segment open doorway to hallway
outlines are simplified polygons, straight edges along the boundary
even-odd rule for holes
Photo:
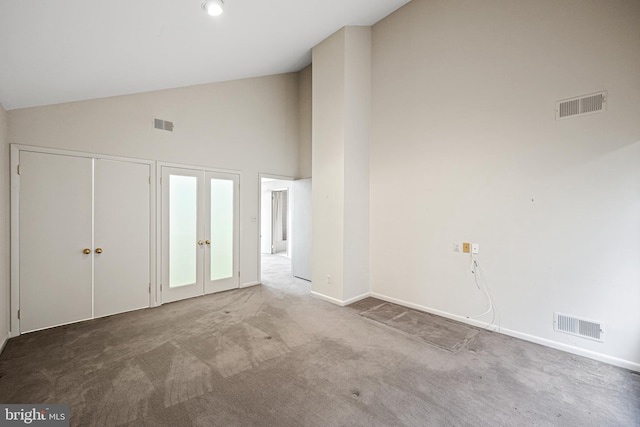
[[[308,281],[312,278],[310,274],[311,254],[311,179],[295,180],[288,178],[260,174],[260,240],[259,244],[260,252],[259,262],[260,280],[264,280],[273,273],[272,269],[277,269],[280,275],[284,274],[292,278],[297,277]]]
[[[267,178],[261,177],[261,201],[260,242],[261,254],[267,254],[284,256],[290,258],[292,250],[292,241],[291,234],[292,222],[293,180]]]
[[[292,276],[291,261],[293,241],[292,237],[293,202],[295,197],[293,190],[293,180],[290,179],[260,176],[260,267],[261,280],[265,279],[272,268],[277,268],[280,275]]]

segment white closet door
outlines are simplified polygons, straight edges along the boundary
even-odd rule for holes
[[[26,332],[92,318],[92,254],[83,253],[84,249],[92,250],[92,159],[22,151],[20,155],[19,260],[20,312],[21,316],[20,331]]]
[[[150,259],[150,172],[149,165],[119,161],[96,159],[94,177],[94,240],[95,244],[94,255],[94,316],[99,317],[149,307]]]
[[[204,171],[176,168],[162,167],[162,225],[161,241],[162,253],[162,302],[164,303],[201,295],[205,292],[203,279],[204,271],[203,263],[205,246],[203,220],[204,216],[203,189]]]
[[[205,172],[205,234],[206,238],[205,265],[205,293],[214,293],[239,287],[239,267],[238,263],[239,257],[239,175],[221,173]]]

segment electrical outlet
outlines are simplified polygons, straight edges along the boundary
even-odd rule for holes
[[[461,251],[460,244],[458,243],[454,243],[453,247],[453,251],[455,252],[459,252]]]
[[[467,242],[463,243],[463,252],[465,253],[469,253],[471,252],[470,243],[465,243]]]
[[[479,244],[472,244],[471,249],[471,253],[474,254],[478,254],[479,252]]]
[[[327,284],[332,284],[332,282],[331,275],[327,275]]]

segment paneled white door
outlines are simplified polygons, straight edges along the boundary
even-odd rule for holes
[[[162,184],[161,217],[162,275],[162,302],[164,303],[239,287],[239,176],[234,174],[207,172],[200,170],[162,166],[161,170]]]
[[[20,155],[20,207],[19,213],[20,327],[22,333],[87,319],[92,317],[92,175],[92,159],[22,151]]]
[[[94,258],[94,316],[99,317],[149,307],[150,277],[150,255],[149,251],[150,233],[150,166],[145,164],[99,159],[95,159],[94,174],[94,235],[95,239]]]
[[[18,276],[20,333],[32,331],[147,307],[150,302],[150,164],[100,159],[89,157],[21,150],[19,154],[19,195],[18,199],[19,225],[19,267]]]

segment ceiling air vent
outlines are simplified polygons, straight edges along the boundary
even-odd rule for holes
[[[569,99],[558,101],[556,105],[556,120],[561,119],[594,113],[606,110],[607,91],[591,94]]]
[[[601,342],[604,342],[604,325],[600,322],[577,318],[577,317],[566,315],[558,313],[554,313],[554,330],[589,339]]]
[[[161,130],[170,131],[172,132],[174,127],[173,122],[159,119],[154,119],[154,128],[157,129]]]

